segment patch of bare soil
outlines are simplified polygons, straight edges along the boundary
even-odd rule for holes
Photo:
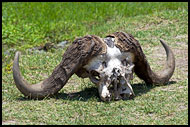
[[[11,124],[12,125],[18,123],[16,121],[12,120],[6,120],[8,121],[4,121],[3,120],[2,125],[10,125]]]

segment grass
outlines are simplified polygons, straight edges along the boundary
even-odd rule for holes
[[[84,3],[64,3],[58,3],[54,2],[50,3],[27,3],[21,3],[17,2],[9,3],[5,2],[7,3],[3,3],[2,10],[2,35],[3,40],[2,43],[8,47],[15,47],[19,50],[43,44],[47,42],[56,43],[65,40],[71,41],[77,37],[86,35],[87,33],[91,34],[106,35],[108,31],[101,31],[105,28],[100,27],[110,20],[114,20],[116,16],[127,18],[133,16],[145,14],[150,14],[154,12],[160,11],[164,9],[170,10],[174,10],[178,8],[187,8],[187,3],[129,3],[92,3],[88,2]]]
[[[148,125],[148,124],[171,125],[188,125],[188,52],[188,12],[187,3],[64,3],[60,4],[54,3],[49,4],[45,3],[3,3],[2,22],[2,33],[3,51],[9,48],[15,48],[18,50],[26,50],[27,48],[43,44],[47,42],[56,43],[65,40],[72,42],[74,38],[88,34],[94,34],[103,37],[110,33],[118,31],[123,31],[131,33],[139,41],[146,56],[153,70],[157,71],[161,70],[165,59],[165,52],[159,41],[160,38],[164,39],[174,52],[176,59],[176,68],[169,84],[162,86],[146,86],[146,84],[135,76],[132,86],[136,95],[133,100],[119,101],[112,101],[109,103],[102,102],[99,98],[97,88],[87,79],[81,79],[74,75],[70,78],[68,82],[58,95],[52,98],[47,98],[43,100],[28,100],[19,92],[14,83],[12,73],[12,60],[14,52],[9,56],[4,55],[2,73],[2,124],[23,124],[36,125],[43,124],[47,125],[54,124],[75,124],[79,125],[100,124],[98,125],[108,124],[119,125],[130,124],[134,125],[139,124]],[[26,53],[21,55],[20,64],[22,74],[26,80],[33,84],[38,82],[50,75],[55,66],[60,63],[64,50],[57,50],[54,52],[48,52],[37,54],[30,54]]]

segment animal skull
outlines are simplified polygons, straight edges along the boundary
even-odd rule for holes
[[[130,84],[130,81],[133,74],[133,70],[134,64],[132,64],[132,57],[130,53],[122,53],[114,44],[115,39],[110,37],[108,37],[103,40],[106,42],[107,49],[107,53],[102,55],[100,55],[94,58],[86,65],[83,67],[89,72],[89,76],[90,80],[98,86],[99,95],[103,101],[109,101],[111,98],[112,93],[110,93],[109,87],[110,89],[112,83],[114,88],[113,93],[114,91],[114,96],[115,100],[117,100],[121,99],[121,97],[122,93],[125,97],[126,95],[130,96],[133,96],[134,94],[133,90]]]
[[[92,82],[97,85],[100,97],[104,101],[109,101],[112,97],[116,100],[123,98],[132,97],[135,95],[131,86],[130,82],[133,78],[133,71],[141,79],[145,81],[148,84],[162,84],[168,82],[174,72],[175,66],[175,59],[174,55],[172,51],[166,43],[162,39],[160,41],[166,51],[167,56],[166,65],[164,69],[158,74],[152,71],[144,53],[143,52],[139,42],[130,34],[122,32],[116,32],[109,35],[103,39],[97,36],[93,35],[89,35],[79,38],[75,39],[73,43],[69,46],[63,55],[62,60],[55,68],[52,73],[45,79],[39,83],[33,85],[28,83],[23,77],[20,71],[19,64],[19,56],[20,52],[16,52],[14,59],[13,68],[13,76],[15,84],[19,91],[27,97],[37,99],[42,99],[48,96],[51,96],[59,92],[67,82],[72,75],[75,74],[82,78],[87,78],[89,77]]]

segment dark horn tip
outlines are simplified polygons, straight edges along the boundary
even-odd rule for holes
[[[164,46],[165,42],[163,39],[160,39],[160,41]]]
[[[162,44],[166,51],[167,53],[169,50],[169,48],[165,41],[162,39],[160,39],[161,44]]]

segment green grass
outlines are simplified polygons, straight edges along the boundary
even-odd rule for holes
[[[116,125],[123,124],[142,124],[146,125],[150,124],[171,125],[181,124],[188,125],[188,45],[188,12],[187,3],[60,3],[53,3],[49,4],[45,3],[3,3],[2,15],[2,32],[3,52],[8,48],[15,48],[19,50],[25,50],[30,47],[43,44],[47,42],[56,43],[65,40],[73,41],[76,37],[83,36],[87,34],[94,34],[102,37],[113,32],[120,31],[129,32],[139,41],[146,56],[153,70],[158,71],[162,68],[165,58],[165,52],[159,41],[160,38],[164,39],[174,52],[176,60],[176,68],[170,84],[162,86],[155,86],[149,87],[142,81],[135,76],[132,86],[136,95],[133,100],[119,101],[112,101],[109,103],[102,102],[99,97],[97,88],[87,79],[81,79],[73,75],[63,89],[59,93],[56,97],[51,98],[47,98],[43,100],[28,100],[19,92],[14,83],[12,73],[12,63],[13,53],[9,56],[4,56],[2,72],[2,118],[3,124],[49,124],[87,124],[112,124]],[[54,52],[50,52],[39,54],[22,54],[20,61],[21,72],[26,80],[33,84],[38,82],[50,75],[55,66],[60,63],[64,50],[57,50]]]
[[[43,44],[47,42],[56,43],[65,40],[71,41],[77,37],[86,35],[88,33],[90,34],[103,35],[107,34],[107,30],[102,31],[102,25],[103,25],[110,20],[115,20],[117,15],[118,17],[126,18],[138,15],[155,13],[160,11],[164,9],[167,10],[175,10],[179,8],[187,8],[187,3],[125,3],[89,3],[91,2],[83,3],[54,3],[56,2],[48,3],[21,3],[3,3],[2,8],[2,43],[8,47],[15,47],[18,49],[23,49],[38,45]]]

